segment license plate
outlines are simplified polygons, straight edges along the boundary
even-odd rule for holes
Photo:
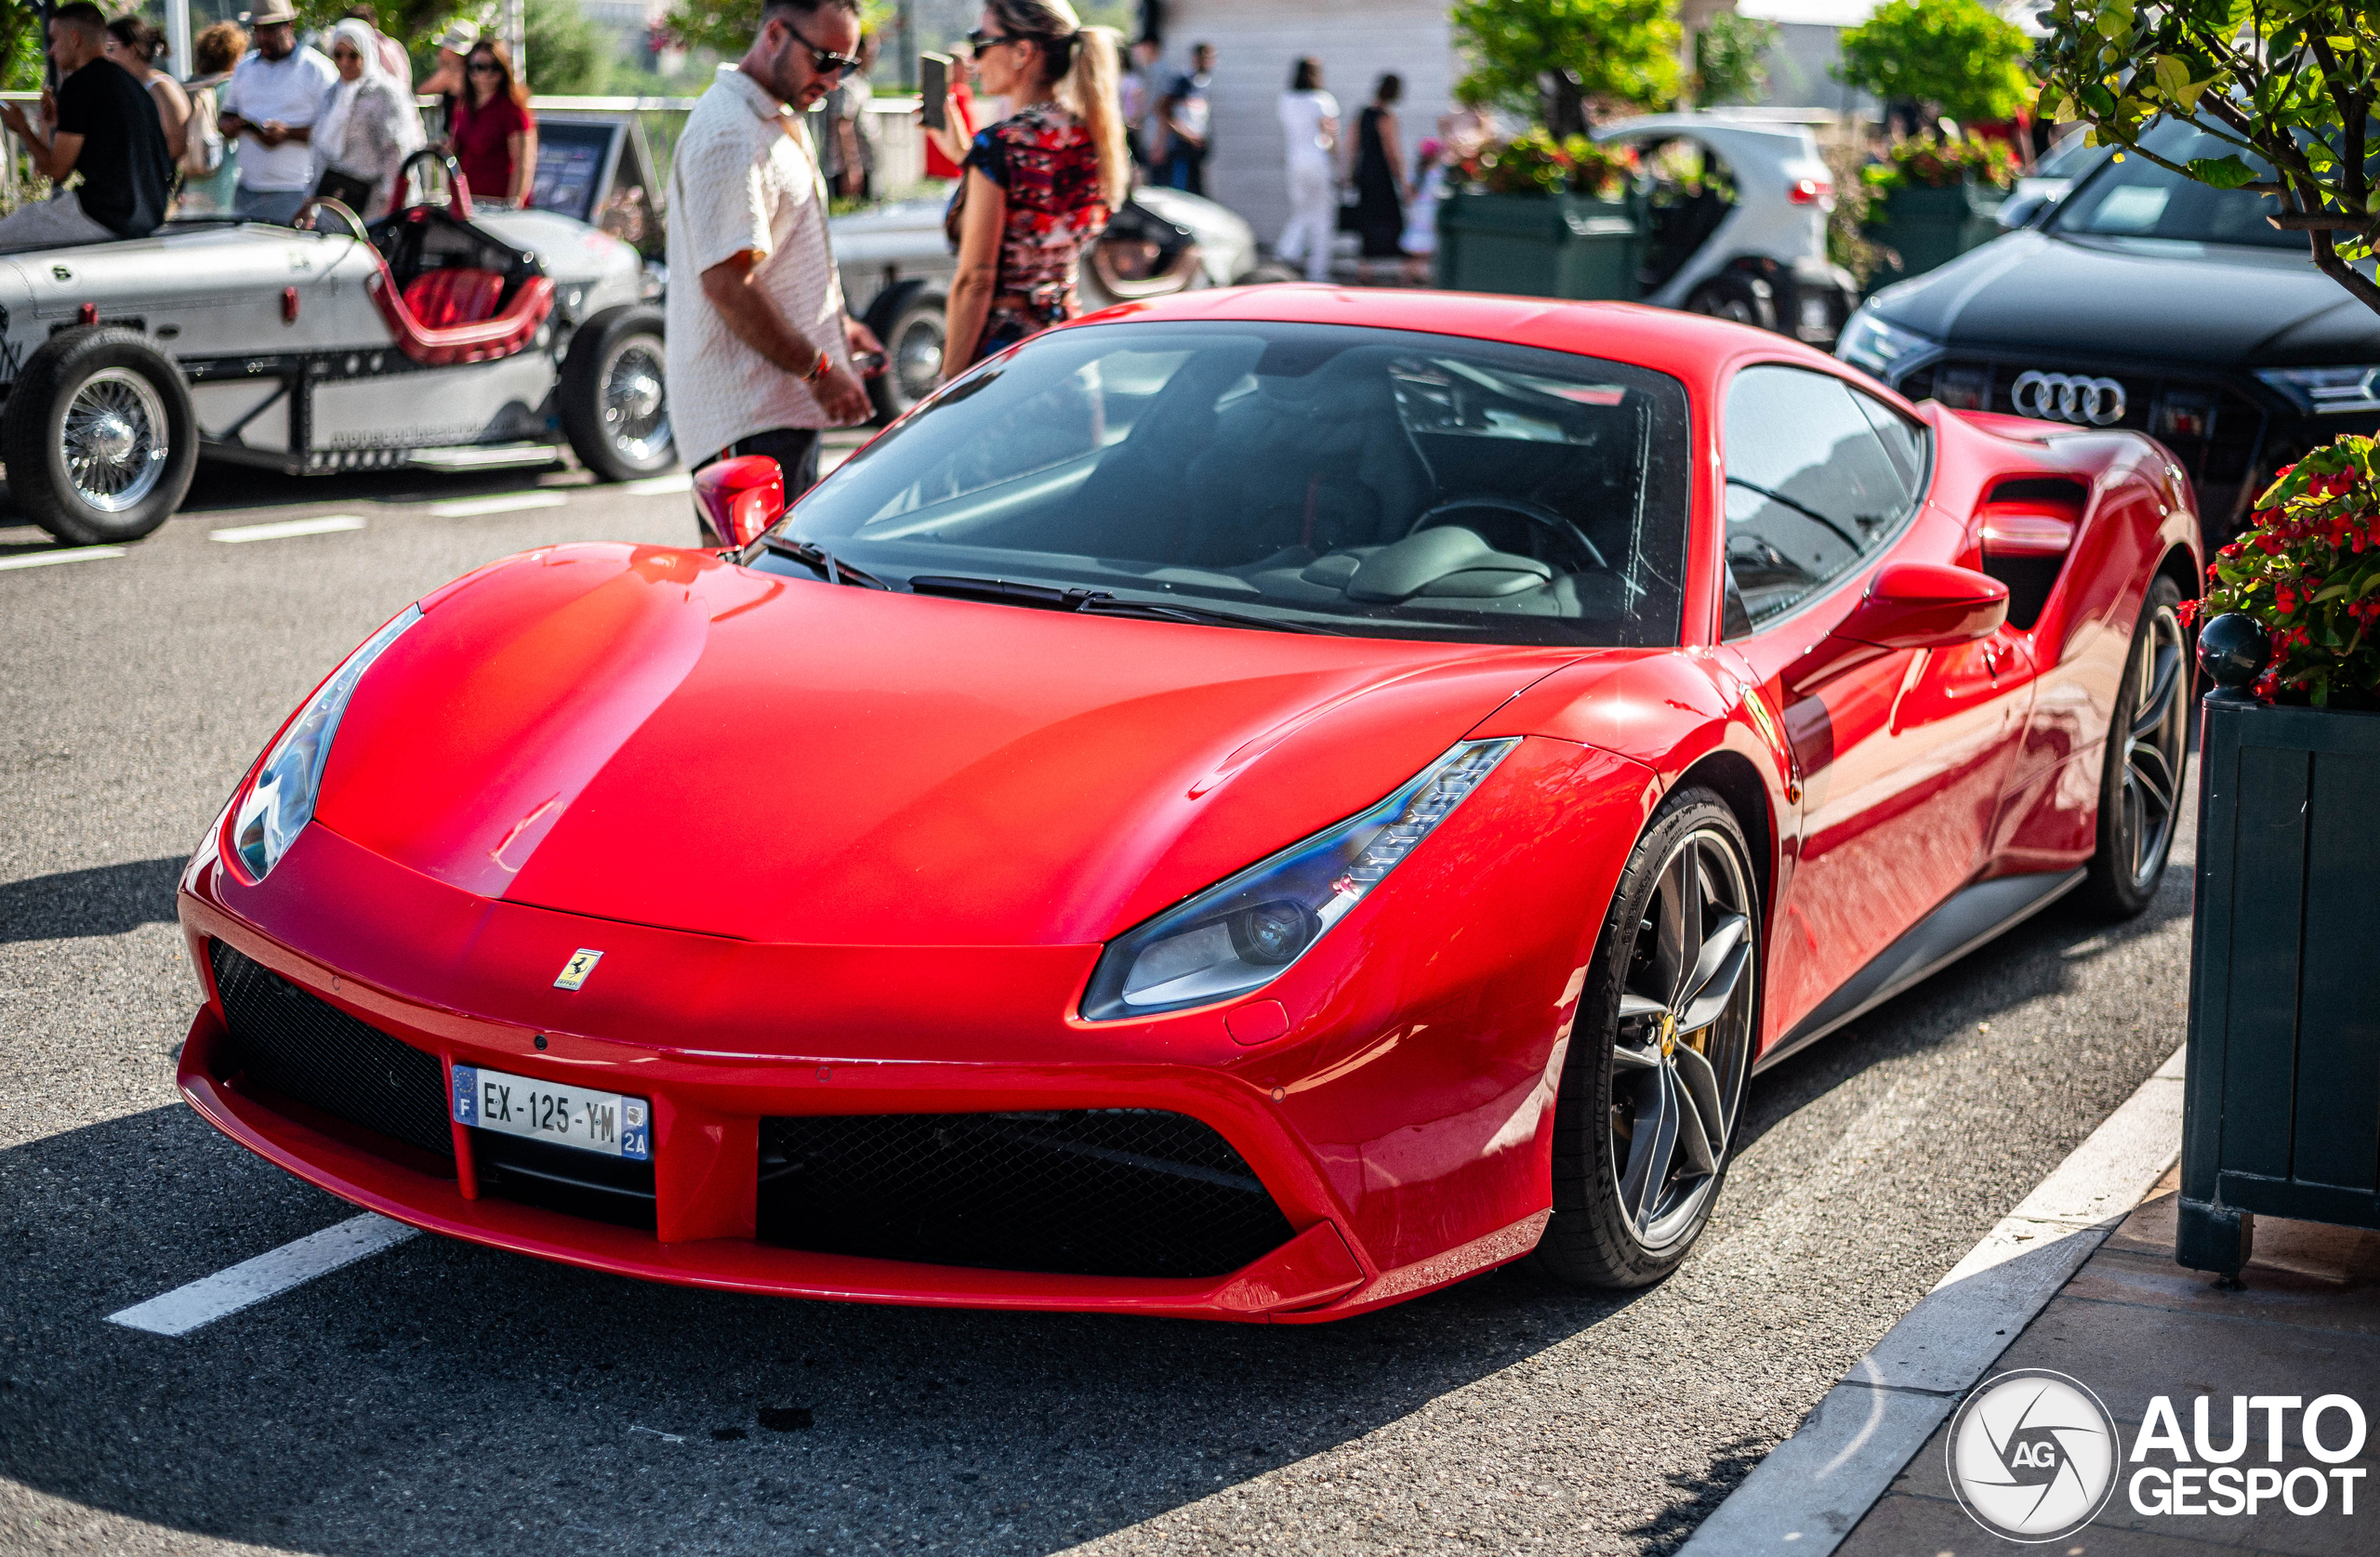
[[[452,1116],[456,1123],[632,1160],[650,1161],[650,1105],[648,1100],[554,1083],[458,1063],[452,1067]]]

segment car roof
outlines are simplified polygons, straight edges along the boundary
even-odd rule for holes
[[[1322,284],[1282,284],[1185,292],[1162,299],[1117,305],[1073,323],[1068,329],[1096,323],[1226,320],[1344,324],[1415,331],[1539,347],[1634,363],[1679,377],[1699,399],[1706,398],[1725,366],[1748,357],[1798,363],[1876,387],[1830,356],[1778,334],[1707,316],[1625,302],[1582,301],[1392,288],[1353,288]]]

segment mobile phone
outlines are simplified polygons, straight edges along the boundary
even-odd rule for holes
[[[874,376],[884,371],[888,364],[887,355],[879,351],[863,351],[854,354],[853,364],[860,372],[863,376]]]
[[[928,128],[942,129],[947,128],[946,101],[949,91],[951,58],[932,52],[920,52],[919,66],[923,123]]]

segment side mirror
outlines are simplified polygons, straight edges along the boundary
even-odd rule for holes
[[[2002,202],[1994,215],[1995,223],[2003,231],[2018,231],[2033,226],[2056,202],[2056,198],[2046,194],[2034,193],[2010,196]]]
[[[778,461],[767,455],[745,455],[721,460],[704,468],[694,477],[694,490],[708,537],[718,546],[740,549],[749,546],[782,517],[786,508],[784,479]]]
[[[1984,638],[1998,629],[2006,620],[2009,594],[2006,585],[1971,570],[1934,563],[1896,562],[1878,570],[1861,601],[1833,632],[1837,638],[1890,650],[1949,647]]]

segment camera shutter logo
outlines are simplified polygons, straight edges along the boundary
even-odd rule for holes
[[[2057,419],[2080,425],[2109,426],[2121,421],[2127,410],[2127,398],[2121,383],[2110,377],[2072,376],[2028,370],[2016,379],[2010,390],[2012,404],[2019,414],[2042,419]]]
[[[1947,1451],[1950,1481],[1964,1509],[1984,1528],[2013,1542],[2033,1543],[2062,1539],[2090,1522],[2107,1503],[2118,1480],[2122,1445],[2114,1422],[2096,1395],[2076,1380],[2050,1370],[2028,1369],[1995,1376],[1971,1393],[1952,1420]]]

